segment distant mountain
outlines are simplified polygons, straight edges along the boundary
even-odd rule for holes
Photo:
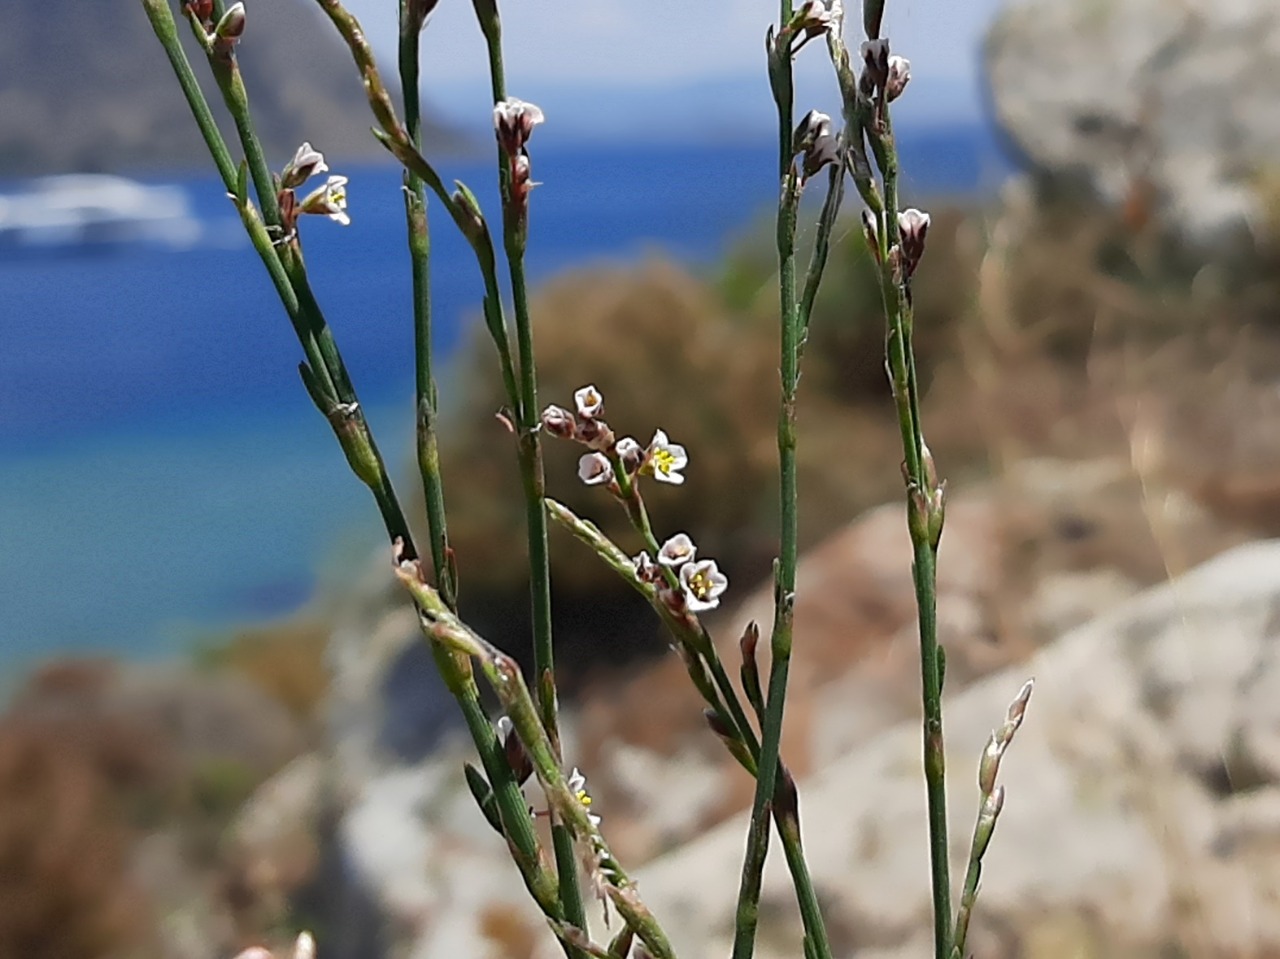
[[[0,43],[0,175],[25,175],[76,171],[105,172],[184,169],[209,164],[207,154],[168,63],[138,0],[2,0],[4,9]],[[369,131],[373,123],[355,67],[326,17],[308,0],[246,0],[248,29],[238,51],[250,98],[269,159],[278,168],[305,139],[336,159],[369,159],[386,156]],[[202,81],[209,75],[204,57],[179,19],[191,61]],[[427,142],[438,149],[457,140],[441,126],[426,125]],[[210,81],[205,90],[218,115],[226,120],[216,88]],[[386,62],[388,83],[394,79],[394,62]],[[235,142],[228,119],[224,131]]]

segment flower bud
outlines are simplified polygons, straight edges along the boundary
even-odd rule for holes
[[[451,200],[455,208],[454,214],[455,222],[468,241],[474,244],[482,240],[487,232],[483,214],[470,191],[464,188],[461,183],[456,183],[457,188],[451,196]]]
[[[930,223],[929,215],[914,208],[899,212],[898,219],[903,265],[907,277],[913,275],[924,252],[927,233]]]
[[[831,117],[817,110],[811,110],[804,117],[796,129],[793,138],[793,154],[799,154],[808,151],[819,138],[825,136],[830,136],[831,128]]]
[[[187,12],[196,19],[203,25],[207,27],[211,24],[214,10],[213,0],[189,0],[184,6]]]
[[[312,147],[309,142],[304,142],[295,153],[294,157],[285,167],[281,175],[281,189],[293,189],[301,185],[313,175],[324,173],[328,171],[323,155]]]
[[[533,131],[535,126],[544,122],[544,116],[539,107],[515,98],[508,98],[495,105],[494,110],[495,129],[499,143],[507,154],[514,158],[522,152]]]
[[[803,33],[806,39],[811,39],[826,33],[831,27],[833,22],[832,15],[822,0],[809,0],[793,15],[790,26],[794,32]]]
[[[580,421],[575,438],[589,448],[604,453],[614,447],[615,443],[614,433],[604,420],[597,418]]]
[[[892,102],[902,95],[911,77],[909,60],[899,56],[891,56],[888,61],[888,70],[885,85],[885,92],[887,101]]]
[[[834,164],[840,162],[840,143],[837,137],[827,133],[818,138],[805,153],[802,166],[802,177],[804,181],[810,179],[828,164]]]
[[[509,717],[503,715],[497,723],[497,734],[502,746],[504,757],[517,785],[523,785],[533,773],[532,762]]]
[[[635,438],[627,436],[618,440],[613,451],[621,462],[628,474],[634,474],[638,469],[643,461],[644,455],[644,450]]]
[[[578,416],[584,419],[593,419],[603,413],[604,405],[604,400],[602,395],[593,384],[589,384],[575,391],[574,398]]]
[[[578,474],[579,478],[584,484],[589,486],[606,484],[612,482],[614,478],[612,466],[606,456],[598,451],[582,455],[579,461]]]
[[[877,91],[885,89],[888,77],[889,67],[890,47],[888,38],[865,41],[861,46],[860,50],[864,66],[862,77],[863,90],[869,96]]]
[[[245,8],[243,2],[237,2],[227,9],[215,28],[215,35],[218,40],[230,43],[238,41],[244,33],[246,22]]]
[[[571,412],[557,405],[550,405],[543,412],[541,418],[542,427],[549,435],[564,439],[571,439],[575,437],[577,424],[575,418]]]

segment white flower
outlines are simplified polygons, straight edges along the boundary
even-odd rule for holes
[[[640,471],[646,475],[652,475],[659,481],[678,485],[683,483],[685,478],[680,472],[689,463],[685,448],[681,445],[670,443],[666,433],[657,429],[646,453],[646,459]]]
[[[578,474],[581,481],[588,486],[606,484],[613,481],[614,477],[613,467],[607,457],[603,453],[595,452],[582,455],[579,461]]]
[[[312,192],[300,202],[299,209],[300,213],[325,215],[343,225],[349,225],[350,219],[346,212],[347,202],[346,186],[348,177],[331,175],[325,184]]]
[[[302,931],[298,936],[295,943],[293,959],[314,959],[316,948],[314,938],[311,933],[307,931]]]
[[[298,149],[293,158],[285,167],[281,176],[281,189],[292,189],[301,185],[312,176],[328,172],[328,168],[322,153],[314,149],[309,142],[304,142]]]
[[[727,577],[718,569],[715,560],[703,560],[685,564],[680,570],[679,575],[689,610],[694,612],[712,609],[718,607],[720,595],[727,589],[728,583]]]
[[[594,385],[587,385],[575,391],[574,396],[578,414],[585,419],[591,419],[603,412],[604,401],[602,396],[596,389]]]
[[[661,547],[657,559],[660,564],[672,568],[678,568],[693,561],[696,557],[696,546],[688,535],[682,532],[670,537]]]
[[[587,817],[593,827],[598,827],[602,818],[589,811],[593,801],[587,790],[585,776],[574,766],[568,781],[568,786],[575,798],[587,811]]]

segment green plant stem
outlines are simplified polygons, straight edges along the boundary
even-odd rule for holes
[[[536,364],[524,264],[528,208],[517,210],[512,201],[510,159],[499,144],[496,151],[503,213],[503,238],[512,293],[517,343],[519,394],[511,398],[516,410],[519,439],[518,457],[525,503],[529,561],[535,686],[540,719],[557,756],[560,752],[553,641],[549,553],[545,507],[545,479],[539,429]],[[568,828],[556,818],[552,821],[552,835],[562,905],[567,922],[579,927],[585,927],[585,912],[578,883],[577,862]],[[474,5],[486,43],[494,105],[506,99],[500,16],[495,2]]]
[[[942,707],[942,656],[937,637],[936,600],[936,546],[920,522],[908,522],[913,548],[913,578],[918,610],[922,681],[924,767],[927,796],[936,959],[950,959],[952,930]],[[932,492],[932,479],[927,474],[919,406],[919,389],[915,374],[910,298],[903,278],[894,273],[890,252],[898,236],[898,159],[887,114],[880,129],[869,128],[873,151],[881,171],[884,188],[884,210],[879,223],[879,237],[883,300],[888,322],[887,347],[889,369],[907,469],[909,511],[917,509],[915,497]]]
[[[436,387],[432,365],[432,321],[430,291],[430,237],[424,189],[421,177],[407,169],[404,174],[407,239],[411,268],[415,366],[415,426],[417,462],[423,486],[432,567],[442,596],[451,609],[457,610],[456,568],[449,551],[443,482],[441,477],[436,425],[438,412]],[[416,150],[421,148],[421,124],[419,86],[419,58],[421,25],[412,20],[409,0],[400,0],[399,70],[404,107],[406,133]]]
[[[468,628],[447,607],[437,592],[423,580],[420,562],[400,560],[396,568],[399,577],[414,599],[423,631],[434,640],[478,662],[495,693],[501,701],[532,762],[533,768],[555,813],[570,833],[589,845],[607,882],[606,890],[613,905],[657,959],[674,959],[674,952],[659,924],[640,899],[634,884],[612,854],[597,825],[590,820],[585,807],[568,787],[555,747],[541,721],[540,714],[517,663]]]

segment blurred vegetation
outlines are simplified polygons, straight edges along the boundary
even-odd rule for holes
[[[1199,443],[1217,449],[1240,429],[1227,405],[1205,401],[1222,383],[1257,384],[1279,369],[1280,247],[1254,238],[1227,241],[1210,251],[1183,248],[1137,201],[1124,209],[1105,209],[1068,181],[1024,182],[988,209],[934,208],[927,255],[914,285],[917,351],[936,456],[953,484],[987,475],[1003,463],[1024,455],[1091,456],[1128,448],[1135,422],[1125,403],[1157,397],[1165,419],[1195,414],[1197,430],[1168,438],[1185,474],[1205,466]],[[771,235],[765,227],[740,241],[721,265],[699,277],[665,260],[581,269],[552,281],[534,297],[541,404],[570,405],[574,388],[593,382],[606,397],[606,418],[619,436],[631,433],[644,443],[658,426],[691,451],[686,485],[646,491],[659,538],[684,529],[728,571],[736,596],[766,580],[775,547],[776,283]],[[899,495],[898,444],[883,363],[881,308],[860,227],[851,221],[839,226],[806,351],[801,410],[802,548],[819,540],[864,510]],[[491,344],[479,331],[442,389],[452,405],[443,425],[442,455],[452,539],[461,568],[463,615],[519,656],[528,650],[522,519],[510,437],[495,418],[501,402]],[[653,619],[586,551],[555,530],[553,556],[561,663],[569,674],[665,649]],[[629,551],[640,547],[609,496],[576,480],[578,447],[550,440],[546,448],[548,492],[598,523]],[[1187,481],[1203,492],[1213,481],[1202,475]],[[1264,209],[1280,211],[1280,184]]]

